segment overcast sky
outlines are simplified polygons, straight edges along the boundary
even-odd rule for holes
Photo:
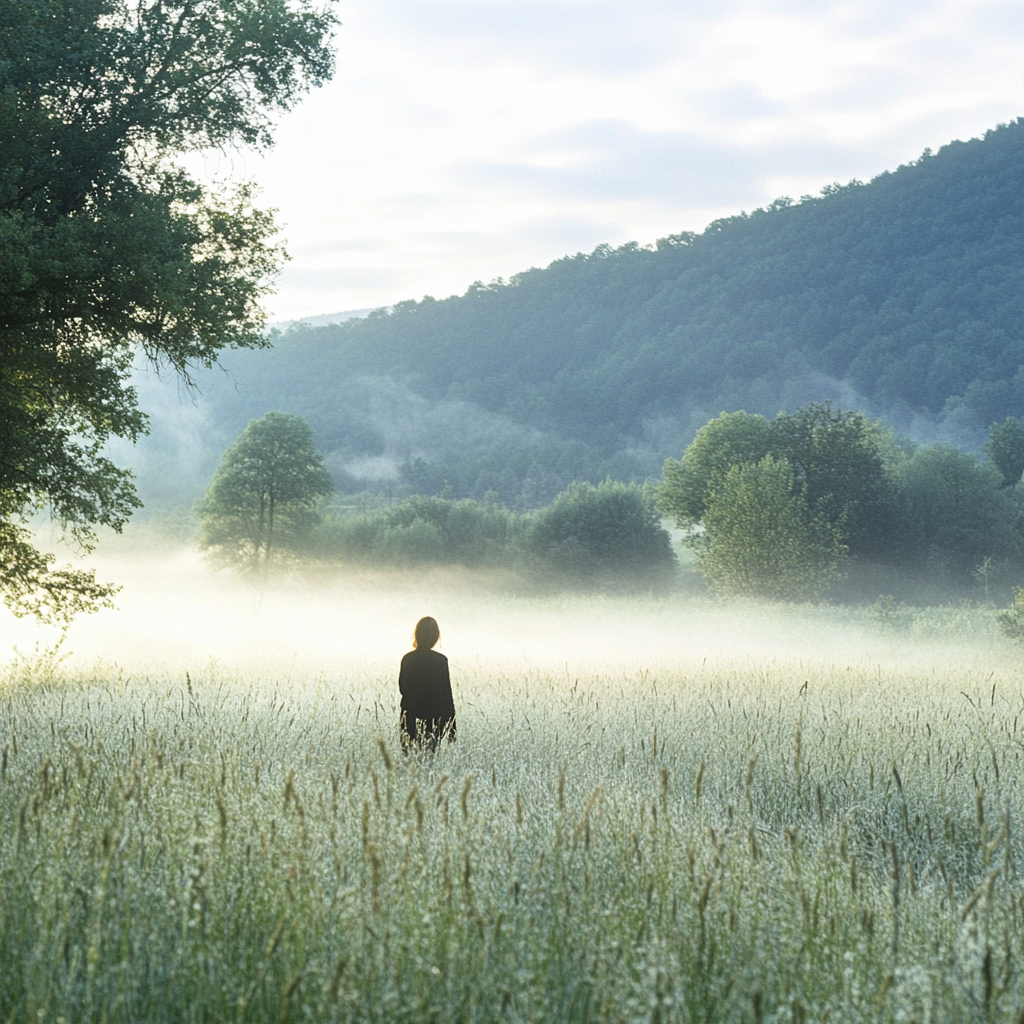
[[[238,159],[230,170],[256,179],[263,188],[262,203],[278,208],[292,258],[268,307],[276,320],[463,292],[474,279],[487,281],[606,243],[648,242],[679,230],[700,230],[715,217],[755,208],[783,194],[798,197],[832,181],[866,180],[956,138],[967,139],[1024,113],[1024,21],[1018,0],[523,0],[340,0],[337,77],[282,120],[271,155]]]

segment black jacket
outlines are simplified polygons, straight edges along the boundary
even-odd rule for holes
[[[423,722],[420,732],[435,740],[446,732],[453,738],[455,726],[455,710],[451,687],[448,662],[445,656],[431,649],[416,649],[406,654],[402,659],[399,678],[403,731],[409,739],[417,737],[417,721]]]

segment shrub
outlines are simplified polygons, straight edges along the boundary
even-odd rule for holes
[[[456,502],[444,498],[415,495],[406,499],[394,508],[350,516],[330,515],[320,531],[315,546],[315,554],[322,559],[348,561],[392,566],[413,563],[454,564],[468,566],[486,566],[507,565],[517,558],[517,517],[507,509],[493,504],[483,504],[468,499]]]
[[[1014,599],[1009,609],[998,614],[996,618],[1003,635],[1016,643],[1024,642],[1024,587],[1013,587]]]
[[[627,584],[644,589],[664,589],[674,576],[675,560],[670,539],[653,504],[637,486],[607,480],[601,484],[576,483],[558,495],[552,505],[535,513],[529,531],[528,548],[548,572],[552,570],[581,585],[598,586]]]

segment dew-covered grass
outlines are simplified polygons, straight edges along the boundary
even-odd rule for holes
[[[930,659],[724,656],[684,662],[637,656],[635,669],[586,670],[470,659],[456,672],[460,739],[436,752],[404,756],[397,745],[394,682],[389,668],[369,666],[306,678],[219,667],[182,674],[79,668],[65,676],[14,665],[0,691],[0,1021],[511,1021],[1013,1021],[1024,1007],[1024,911],[1021,770],[1024,700],[1014,656],[962,655],[952,646]]]

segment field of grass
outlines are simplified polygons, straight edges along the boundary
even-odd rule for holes
[[[633,670],[465,658],[456,668],[459,742],[434,754],[402,755],[397,744],[393,665],[369,663],[307,678],[215,666],[187,675],[13,664],[0,688],[0,1021],[511,1021],[1016,1021],[1024,1004],[1024,828],[1021,786],[1024,704],[1016,653],[984,637],[971,647],[910,648],[916,635],[984,634],[985,615],[949,611],[902,622],[862,620],[883,645],[868,656],[722,654],[701,659],[699,614],[690,659],[637,653]],[[811,635],[835,626],[836,611],[793,610],[787,621]],[[528,610],[549,620],[592,613],[567,601]],[[670,605],[648,609],[668,623]],[[783,628],[762,620],[758,636]]]

